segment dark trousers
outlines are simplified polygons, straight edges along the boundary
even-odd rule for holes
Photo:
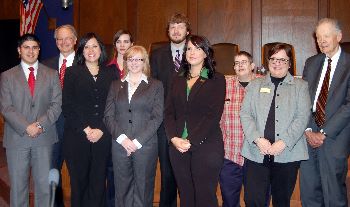
[[[115,207],[115,194],[114,179],[113,164],[111,154],[108,159],[106,175],[106,183],[107,187],[106,192],[106,207]]]
[[[63,164],[64,158],[63,160],[62,149],[63,136],[64,128],[64,118],[62,114],[61,114],[56,122],[56,126],[58,137],[58,142],[56,142],[53,146],[52,157],[51,164],[51,168],[55,168],[59,171],[60,175],[59,178],[60,176],[59,182],[56,189],[55,200],[55,207],[64,207],[64,202],[62,184],[61,179],[62,181],[61,171]]]
[[[254,162],[246,159],[245,166],[245,177],[246,175],[244,190],[244,200],[247,207],[260,207],[265,205],[267,192],[269,190],[269,186],[271,186],[272,204],[277,207],[290,207],[290,201],[295,185],[300,162],[280,163],[273,162],[268,165],[263,164]]]
[[[240,192],[242,187],[243,179],[243,167],[237,164],[230,160],[224,158],[224,162],[220,172],[220,186],[223,202],[223,207],[239,207],[240,205]]]
[[[180,199],[180,207],[217,207],[218,203],[216,193],[220,172],[223,162],[224,155],[223,144],[218,146],[217,142],[213,145],[207,141],[202,144],[192,151],[184,153],[179,152],[173,145],[170,145],[169,152],[171,161],[178,186]]]
[[[65,158],[70,175],[71,193],[71,207],[101,207],[105,206],[106,196],[105,194],[106,190],[106,173],[107,163],[110,152],[111,139],[108,135],[107,137],[102,137],[97,143],[87,143],[87,141],[82,141],[79,143],[72,144],[67,141],[64,145]],[[73,136],[68,136],[67,139],[68,139]],[[81,137],[77,137],[77,139],[81,139]]]
[[[176,207],[177,205],[177,187],[175,178],[173,172],[169,157],[169,145],[165,130],[163,123],[162,123],[157,132],[158,138],[158,153],[160,166],[161,176],[161,183],[160,200],[159,207]]]
[[[323,144],[319,148],[314,149],[308,145],[309,159],[301,162],[300,173],[300,186],[302,206],[305,207],[347,207],[348,205],[347,197],[346,180],[348,169],[348,156],[337,156],[334,150],[338,148],[334,147],[335,140],[330,138],[326,138]]]

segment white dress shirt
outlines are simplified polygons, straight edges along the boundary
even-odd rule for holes
[[[38,61],[36,61],[33,65],[29,65],[22,61],[20,62],[22,63],[20,63],[23,70],[25,74],[26,80],[28,81],[29,76],[30,72],[29,67],[33,67],[34,69],[34,76],[36,81],[38,66]]]
[[[66,59],[67,60],[66,65],[67,68],[71,66],[72,66],[74,60],[75,54],[75,52],[72,53],[65,58],[60,52],[59,61],[59,67],[58,69],[60,74],[60,70],[63,63],[63,59]]]

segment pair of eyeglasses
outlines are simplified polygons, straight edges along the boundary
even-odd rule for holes
[[[282,58],[269,58],[270,63],[275,63],[273,64],[277,63],[282,64],[286,64],[290,61],[288,59]]]
[[[145,60],[141,58],[129,58],[128,57],[127,62],[136,62],[137,63],[142,62]]]
[[[236,67],[241,66],[239,65],[244,66],[248,65],[249,61],[245,60],[241,60],[243,61],[235,61],[233,66]]]

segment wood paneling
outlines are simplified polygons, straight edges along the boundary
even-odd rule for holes
[[[1,1],[0,2],[0,9],[1,7],[0,18],[1,20],[10,19],[19,19],[19,5],[20,1],[18,0],[3,0]]]
[[[148,48],[149,44],[153,42],[168,40],[167,35],[166,29],[168,20],[172,14],[176,12],[180,13],[187,14],[187,0],[139,0],[137,7],[137,43],[144,46]]]
[[[222,1],[204,0],[199,0],[198,3],[198,34],[206,36],[212,44],[225,42],[228,43],[238,44],[241,50],[245,50],[252,53],[252,20],[251,15],[252,1],[248,0]]]
[[[273,42],[283,42],[288,43],[294,46],[296,54],[296,68],[297,74],[301,76],[305,60],[310,56],[316,53],[316,48],[313,36],[314,28],[318,20],[318,0],[311,0],[307,1],[301,0],[288,1],[282,0],[262,0],[262,44]]]
[[[348,0],[332,0],[331,2],[330,0],[329,12],[330,17],[337,19],[338,19],[339,23],[341,24],[343,36],[342,40],[345,42],[350,42],[350,14],[349,10],[350,6],[350,1]]]
[[[80,36],[88,32],[94,32],[99,35],[104,43],[112,43],[113,36],[116,31],[122,28],[126,28],[127,24],[126,13],[127,15],[127,2],[124,0],[105,0],[101,1],[89,0],[74,0],[75,7],[74,5],[75,11],[74,10],[75,20],[75,25],[77,29]]]

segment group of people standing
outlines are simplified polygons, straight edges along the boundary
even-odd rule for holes
[[[350,140],[350,55],[343,51],[339,45],[342,35],[337,20],[323,18],[316,27],[316,39],[322,53],[307,59],[302,79],[293,77],[288,71],[292,66],[292,48],[287,44],[280,43],[271,48],[268,54],[268,74],[263,77],[254,74],[253,58],[248,52],[241,51],[233,57],[236,76],[226,77],[216,71],[211,45],[205,37],[191,34],[189,19],[181,14],[175,14],[168,20],[167,31],[170,42],[148,54],[145,48],[134,44],[133,36],[126,30],[118,30],[113,39],[114,55],[107,64],[106,49],[97,35],[89,32],[79,39],[76,52],[77,34],[73,26],[67,25],[59,26],[55,32],[56,43],[61,55],[38,63],[40,43],[35,35],[24,34],[18,42],[18,50],[21,60],[19,65],[1,74],[0,91],[0,110],[5,119],[4,143],[9,168],[11,187],[11,206],[16,207],[28,206],[28,176],[31,169],[35,187],[35,206],[49,206],[49,184],[47,180],[50,168],[61,169],[65,159],[70,174],[72,207],[92,207],[114,206],[127,207],[152,206],[157,162],[159,156],[161,178],[160,207],[177,207],[177,193],[179,193],[181,207],[218,207],[216,192],[219,181],[224,207],[240,206],[240,189],[244,184],[244,199],[246,206],[268,206],[271,196],[273,206],[289,206],[299,168],[302,206],[347,206],[345,181]],[[60,184],[56,195],[56,206],[63,206],[62,188]]]

